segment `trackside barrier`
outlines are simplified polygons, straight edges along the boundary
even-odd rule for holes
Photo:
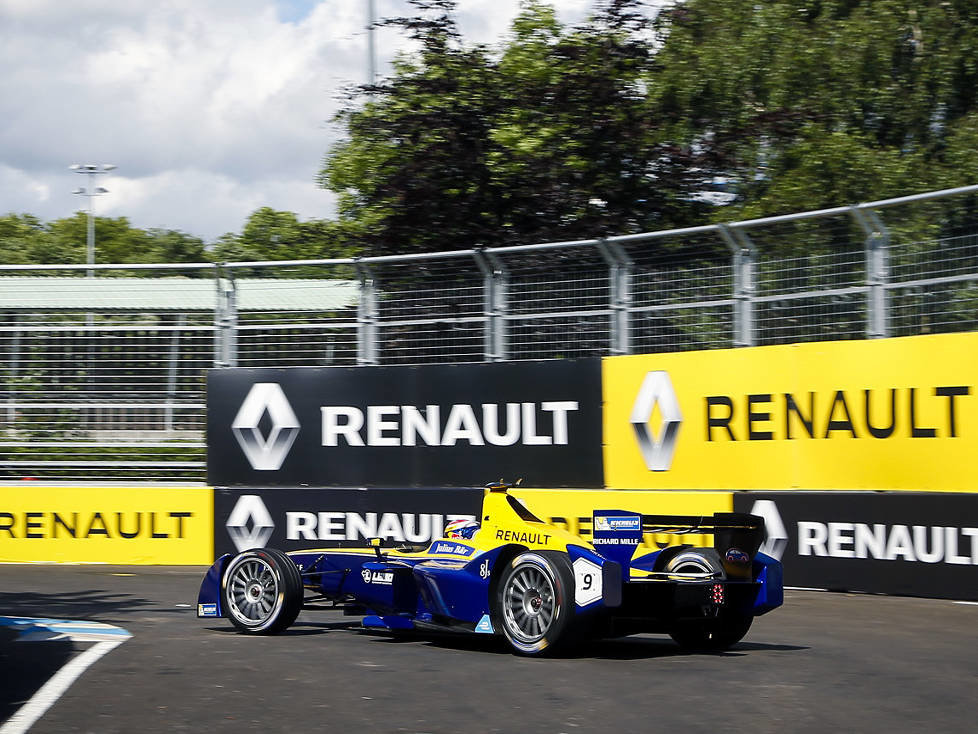
[[[213,492],[210,488],[133,486],[94,487],[38,486],[33,483],[0,487],[0,562],[50,562],[173,565],[193,565],[210,563],[213,558]]]
[[[828,342],[687,353],[613,357],[602,360],[605,486],[617,489],[842,490],[977,491],[973,459],[978,453],[978,332],[857,341]]]
[[[423,543],[441,537],[445,524],[457,518],[476,519],[480,513],[483,491],[478,488],[398,489],[394,488],[350,489],[218,488],[215,492],[215,551],[217,555],[263,545],[289,550],[364,544],[367,538],[378,537],[394,542]],[[599,490],[562,490],[520,489],[513,492],[539,517],[549,523],[569,529],[587,539],[591,536],[591,514],[594,509],[619,509],[647,513],[704,515],[732,510],[733,500],[730,492],[675,493],[665,492],[610,492]],[[648,534],[644,540],[647,547],[669,545],[669,536]],[[698,545],[712,545],[712,536],[684,535],[682,542]]]
[[[850,591],[978,601],[978,495],[927,493],[780,493],[735,493],[734,510],[763,516],[768,537],[760,550],[782,560],[786,585],[842,591]]]

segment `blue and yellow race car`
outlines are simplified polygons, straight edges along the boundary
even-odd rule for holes
[[[368,548],[336,548],[290,552],[258,548],[220,557],[206,573],[198,597],[198,617],[227,617],[240,632],[274,635],[292,625],[303,607],[325,602],[364,614],[363,626],[393,630],[436,630],[503,636],[515,654],[534,656],[552,654],[587,636],[619,636],[644,632],[666,633],[687,650],[723,650],[743,639],[754,619],[783,603],[782,564],[758,551],[764,537],[763,518],[747,514],[719,513],[705,517],[648,515],[622,510],[597,510],[593,514],[592,537],[588,540],[540,520],[500,482],[486,487],[480,522],[457,521],[446,528],[446,536],[423,546],[383,548],[376,538]],[[677,544],[646,553],[639,551],[645,533],[694,533],[714,535],[713,548]]]

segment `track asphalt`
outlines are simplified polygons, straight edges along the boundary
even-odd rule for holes
[[[571,658],[535,660],[514,657],[485,638],[396,638],[357,630],[358,619],[332,611],[303,612],[294,628],[277,637],[248,637],[235,633],[226,621],[196,619],[196,593],[204,568],[0,565],[0,615],[99,621],[127,629],[133,636],[90,666],[29,731],[36,733],[56,732],[295,731],[444,733],[519,732],[575,733],[625,731],[688,732],[975,731],[973,696],[978,678],[978,606],[933,600],[787,591],[785,607],[757,620],[746,640],[726,654],[684,655],[667,637],[643,636],[590,643]],[[0,725],[69,660],[85,651],[88,642],[14,642],[14,632],[0,627]]]

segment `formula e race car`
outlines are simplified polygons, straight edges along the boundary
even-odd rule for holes
[[[754,618],[783,604],[781,563],[757,551],[765,535],[762,517],[725,512],[703,517],[646,515],[620,510],[595,510],[590,541],[538,519],[502,482],[486,488],[480,523],[463,520],[448,524],[446,536],[423,546],[383,548],[377,538],[366,548],[339,548],[289,552],[258,548],[220,557],[207,572],[198,596],[198,617],[227,617],[240,632],[274,635],[292,625],[302,608],[324,602],[364,615],[363,626],[391,630],[438,630],[503,636],[515,653],[537,657],[558,651],[584,636],[618,636],[644,632],[667,633],[685,649],[722,651],[744,637]],[[640,549],[644,533],[693,533],[714,535],[713,549],[679,544],[644,553]]]

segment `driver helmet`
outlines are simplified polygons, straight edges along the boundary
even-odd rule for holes
[[[444,537],[455,539],[472,539],[474,535],[481,527],[479,523],[473,520],[463,519],[459,519],[449,522],[445,527]]]

